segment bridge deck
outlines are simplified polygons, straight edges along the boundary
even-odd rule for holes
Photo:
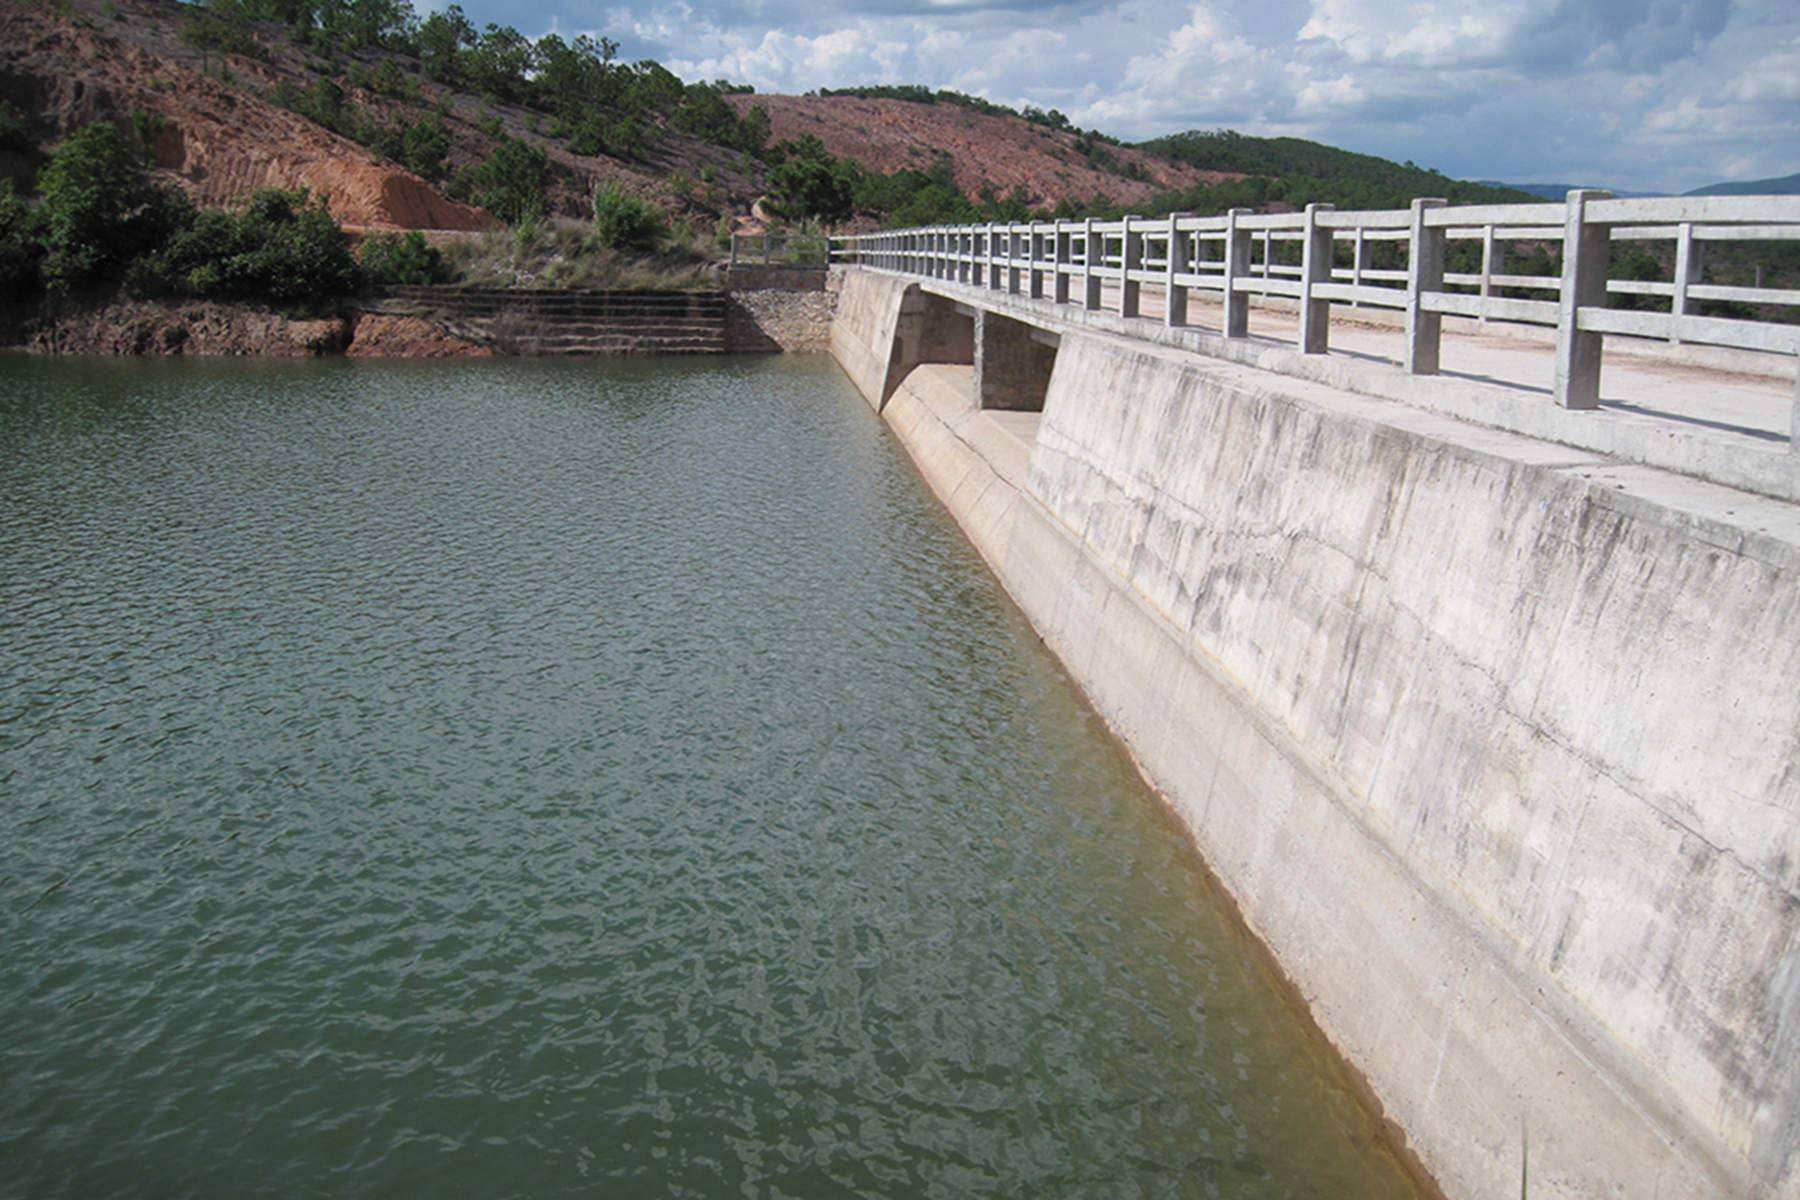
[[[1440,413],[1482,425],[1600,454],[1617,462],[1642,464],[1790,503],[1800,502],[1800,456],[1790,444],[1797,398],[1794,357],[1608,336],[1601,379],[1601,406],[1589,411],[1558,408],[1553,399],[1555,351],[1552,330],[1444,317],[1438,374],[1412,376],[1403,369],[1405,332],[1388,311],[1332,305],[1329,352],[1306,356],[1297,350],[1299,314],[1270,306],[1250,309],[1248,338],[1224,338],[1222,305],[1190,291],[1186,325],[1166,327],[1161,289],[1144,285],[1136,318],[1120,317],[1117,285],[1105,287],[1097,310],[942,279],[920,279],[924,290],[1055,331],[1090,330],[1143,339]]]

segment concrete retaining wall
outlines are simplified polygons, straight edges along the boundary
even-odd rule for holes
[[[1509,1195],[1518,1185],[1522,1132],[1530,1138],[1531,1196],[1800,1196],[1800,552],[1660,499],[1653,480],[1625,487],[1587,477],[1561,448],[1163,347],[1065,331],[1033,444],[1017,442],[974,406],[970,367],[919,366],[891,379],[909,298],[902,280],[847,274],[831,347],[861,392],[878,406],[1013,595],[1138,758],[1336,1042],[1450,1196]]]

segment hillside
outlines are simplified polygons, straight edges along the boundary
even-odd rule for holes
[[[1235,173],[1282,181],[1283,186],[1272,193],[1266,188],[1260,193],[1239,188],[1226,191],[1244,191],[1245,199],[1232,202],[1262,204],[1275,197],[1295,206],[1312,202],[1329,202],[1348,209],[1383,209],[1405,207],[1414,197],[1442,197],[1454,204],[1526,202],[1534,197],[1508,187],[1451,179],[1432,169],[1392,161],[1293,137],[1269,138],[1250,136],[1232,130],[1190,131],[1139,143],[1137,149],[1169,162],[1200,170]]]
[[[928,171],[939,159],[948,159],[955,186],[971,201],[991,196],[1029,196],[1027,203],[1051,208],[1064,203],[1085,204],[1097,199],[1125,206],[1142,205],[1158,194],[1238,178],[1242,170],[1206,170],[1162,159],[1141,150],[1099,142],[1074,130],[1050,128],[1015,115],[977,111],[961,104],[846,95],[795,96],[742,94],[729,97],[740,115],[760,106],[769,115],[774,140],[791,140],[814,134],[833,157],[854,159],[879,175],[904,170]]]
[[[357,6],[250,0],[202,8],[165,0],[0,1],[0,174],[29,192],[35,169],[76,129],[101,119],[129,129],[155,163],[157,176],[202,205],[237,205],[258,188],[307,186],[350,228],[467,232],[541,215],[586,220],[598,185],[655,202],[677,223],[677,239],[698,242],[726,229],[755,232],[776,216],[865,229],[899,221],[1006,219],[1053,210],[1063,215],[1219,209],[1230,203],[1269,207],[1377,193],[1393,201],[1470,187],[1422,170],[1295,140],[1187,133],[1134,147],[1069,125],[1059,113],[1015,112],[972,97],[907,86],[860,88],[827,95],[767,96],[709,84],[685,84],[654,62],[626,63],[607,39],[526,38],[507,27],[475,31],[454,9],[419,17],[406,3],[387,5],[375,25],[356,24]]]
[[[155,161],[158,176],[202,204],[234,204],[258,188],[306,186],[327,199],[333,212],[350,227],[467,231],[498,225],[495,216],[445,195],[512,138],[543,155],[546,167],[546,215],[587,217],[595,184],[616,183],[673,211],[750,212],[765,169],[734,150],[661,125],[629,158],[571,149],[573,137],[550,137],[546,112],[525,102],[473,91],[473,80],[431,77],[418,55],[320,38],[306,44],[276,22],[247,20],[222,28],[206,11],[167,0],[72,0],[52,6],[6,1],[0,4],[0,98],[18,117],[0,152],[0,175],[25,185],[52,148],[79,127],[100,119],[131,127]],[[408,168],[406,137],[423,130],[439,149]],[[696,181],[703,172],[711,179],[708,197],[683,196],[682,173]]]
[[[1685,194],[1692,196],[1735,195],[1783,195],[1800,193],[1800,172],[1789,176],[1749,181],[1722,182],[1695,189]]]

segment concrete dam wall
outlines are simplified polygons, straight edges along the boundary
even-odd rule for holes
[[[1515,1195],[1528,1142],[1530,1196],[1800,1196],[1800,551],[1687,503],[1682,486],[1642,467],[1622,474],[1567,448],[1157,345],[990,312],[947,286],[846,271],[831,340],[835,358],[888,423],[1014,597],[1183,820],[1209,864],[1426,1167],[1451,1197]]]

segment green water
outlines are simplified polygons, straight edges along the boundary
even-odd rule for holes
[[[613,364],[51,363],[0,363],[0,1187],[9,1196],[1408,1196],[1328,1062],[1278,1000],[1171,825],[870,413],[829,362],[774,359]]]

